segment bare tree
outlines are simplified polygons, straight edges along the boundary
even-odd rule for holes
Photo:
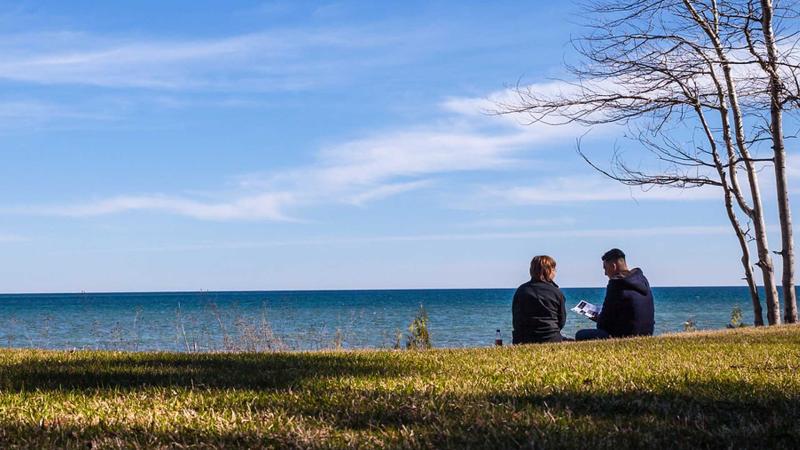
[[[615,180],[632,186],[691,188],[710,186],[720,188],[728,218],[740,245],[744,274],[753,304],[756,325],[763,324],[761,306],[751,264],[750,242],[755,242],[758,267],[764,283],[768,323],[780,324],[780,311],[759,183],[759,170],[766,163],[776,162],[776,172],[783,171],[785,182],[785,164],[779,168],[778,157],[758,157],[758,145],[764,140],[760,123],[755,120],[771,109],[763,106],[778,82],[764,76],[773,63],[776,76],[781,77],[787,64],[776,57],[756,58],[761,50],[752,40],[754,30],[766,37],[764,24],[756,30],[753,23],[763,23],[759,6],[750,1],[710,0],[645,0],[637,1],[607,0],[588,4],[589,34],[573,42],[583,61],[581,65],[568,67],[575,80],[559,92],[543,94],[534,87],[517,85],[513,100],[498,103],[498,114],[523,114],[530,121],[554,124],[579,123],[587,125],[622,124],[628,126],[630,136],[653,156],[657,165],[640,168],[630,165],[616,151],[608,170],[594,163],[579,149],[583,157],[596,169]],[[789,230],[789,244],[784,240],[783,260],[792,255]],[[794,293],[790,267],[784,271],[784,291],[787,287],[787,272]],[[780,122],[773,113],[771,136]],[[691,138],[681,140],[677,136],[693,134]],[[740,172],[746,179],[744,186],[739,181]]]
[[[772,142],[778,206],[781,230],[782,249],[779,253],[783,260],[782,287],[785,307],[784,320],[788,323],[795,323],[798,319],[796,292],[794,280],[794,248],[792,222],[786,171],[786,153],[783,129],[783,111],[786,106],[797,102],[800,91],[797,67],[794,63],[792,56],[797,41],[794,34],[790,33],[780,41],[788,43],[786,52],[780,52],[778,46],[780,40],[776,36],[773,24],[776,14],[776,8],[772,0],[760,0],[760,10],[755,8],[752,1],[748,3],[747,18],[744,30],[750,52],[758,61],[759,65],[769,78],[769,109],[770,113],[769,132]],[[798,17],[791,7],[796,5],[790,4],[789,9],[783,8],[778,13],[779,18]],[[789,80],[794,82],[794,90],[783,80],[786,75]],[[753,30],[750,25],[754,23],[760,25],[760,29]],[[763,38],[759,43],[756,33]]]

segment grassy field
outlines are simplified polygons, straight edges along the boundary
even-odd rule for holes
[[[800,326],[763,329],[745,329],[603,342],[456,350],[235,354],[192,354],[0,350],[0,448],[118,448],[341,447],[634,448],[657,447],[743,448],[752,447],[800,447]]]

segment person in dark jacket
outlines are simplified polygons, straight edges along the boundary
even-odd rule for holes
[[[602,257],[605,274],[609,279],[601,312],[596,319],[597,329],[580,330],[576,335],[576,340],[602,339],[612,337],[644,336],[653,334],[654,328],[654,308],[652,292],[648,281],[640,268],[629,269],[623,252],[616,248],[608,251]]]
[[[560,332],[566,321],[566,311],[564,295],[554,281],[556,273],[556,263],[554,259],[545,255],[533,257],[530,267],[531,280],[519,286],[515,293],[512,306],[513,324],[513,344],[553,342],[561,342],[563,338]]]

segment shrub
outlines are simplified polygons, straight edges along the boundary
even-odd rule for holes
[[[421,304],[414,319],[408,328],[409,332],[407,337],[406,348],[408,349],[417,350],[428,349],[432,348],[428,325],[428,316],[426,311]]]
[[[727,326],[727,328],[735,328],[744,327],[745,325],[742,320],[743,318],[743,313],[741,307],[737,305],[732,309],[730,318],[730,322]]]

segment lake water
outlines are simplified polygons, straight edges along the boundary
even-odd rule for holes
[[[81,348],[129,350],[203,351],[276,348],[295,349],[393,347],[399,333],[406,332],[421,304],[427,310],[432,341],[435,347],[476,347],[493,345],[496,329],[500,329],[505,343],[511,341],[511,305],[514,289],[465,289],[461,290],[395,290],[133,293],[41,294],[0,294],[0,346],[62,349]],[[657,334],[683,330],[683,323],[691,318],[699,329],[721,329],[729,322],[732,309],[738,305],[744,313],[744,323],[752,325],[752,307],[745,287],[663,287],[654,289]],[[600,305],[604,288],[566,288],[567,306],[572,307],[581,298]],[[578,329],[594,326],[589,320],[569,311],[564,334],[572,336]]]

